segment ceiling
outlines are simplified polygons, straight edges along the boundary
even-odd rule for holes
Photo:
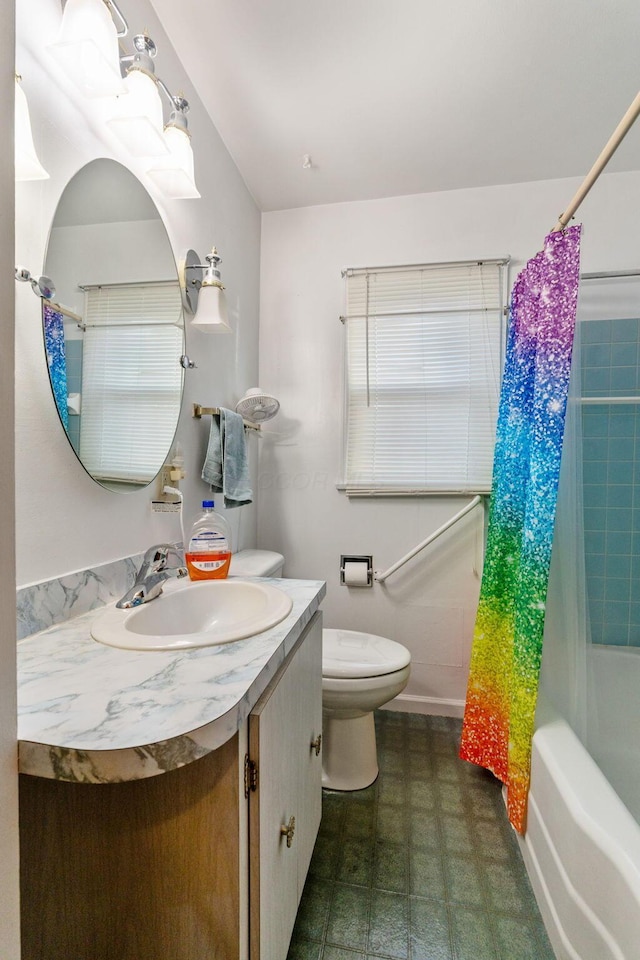
[[[447,0],[320,0],[151,0],[199,95],[261,210],[267,210],[580,175],[586,173],[640,87],[640,5],[637,0]],[[640,120],[611,163],[610,170],[640,169]],[[311,168],[303,168],[304,154],[311,156]],[[197,131],[192,129],[197,158]]]

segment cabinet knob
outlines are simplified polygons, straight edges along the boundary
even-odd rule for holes
[[[319,734],[316,738],[311,741],[310,748],[311,750],[315,751],[315,755],[317,756],[320,754],[322,742],[322,734]]]
[[[288,825],[282,825],[280,829],[281,835],[286,837],[286,844],[289,849],[292,845],[295,829],[295,817],[291,815]]]

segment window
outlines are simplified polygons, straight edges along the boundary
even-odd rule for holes
[[[462,492],[484,493],[490,491],[503,347],[503,272],[507,260],[346,270],[346,431],[344,485],[349,495],[368,494]]]
[[[83,353],[83,391],[80,442],[80,457],[88,472],[98,479],[144,485],[153,479],[171,447],[180,409],[183,372],[179,362],[183,349],[183,322],[180,290],[177,281],[90,287],[85,288],[85,326]]]

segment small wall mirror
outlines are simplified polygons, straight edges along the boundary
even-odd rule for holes
[[[89,474],[106,488],[126,492],[144,487],[156,476],[171,449],[179,416],[183,388],[184,321],[178,272],[164,224],[150,196],[131,171],[111,159],[95,159],[73,177],[62,194],[51,227],[44,272],[52,278],[56,292],[53,301],[42,300],[44,341],[54,401],[72,448]]]

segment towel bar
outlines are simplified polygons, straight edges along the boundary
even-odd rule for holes
[[[194,402],[192,412],[192,417],[200,419],[203,416],[211,415],[216,416],[220,414],[220,407],[204,407]],[[261,427],[245,419],[243,419],[244,428],[260,432]]]

